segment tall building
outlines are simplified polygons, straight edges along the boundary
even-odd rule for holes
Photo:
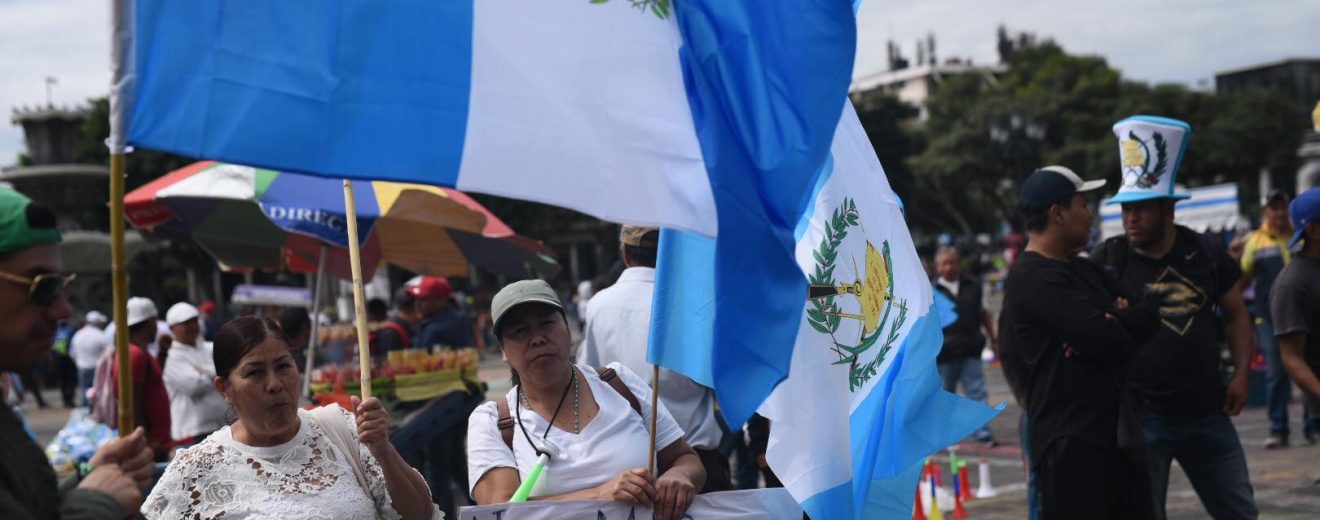
[[[1256,89],[1277,91],[1292,99],[1300,113],[1306,116],[1304,120],[1311,121],[1320,98],[1320,58],[1291,58],[1217,73],[1215,79],[1217,95],[1225,96]],[[1307,133],[1297,154],[1304,162],[1295,176],[1295,187],[1298,192],[1320,185],[1320,130],[1299,128],[1298,131]],[[1271,175],[1261,175],[1261,193],[1267,192],[1271,187],[1271,180],[1281,180],[1284,188],[1288,184],[1287,179],[1271,179]]]
[[[868,74],[854,78],[850,88],[850,95],[856,103],[872,93],[884,93],[895,96],[900,100],[919,109],[918,120],[924,122],[930,117],[926,105],[927,99],[932,95],[940,82],[949,77],[970,74],[981,75],[991,79],[1006,72],[1008,68],[1002,64],[987,66],[975,65],[968,61],[952,58],[941,64],[929,61],[910,67],[906,67],[906,59],[900,62],[901,68]]]
[[[1307,121],[1320,96],[1320,58],[1293,58],[1224,71],[1216,73],[1215,80],[1216,91],[1219,96],[1229,95],[1253,89],[1260,89],[1277,91],[1286,95],[1296,103],[1299,113],[1307,115]]]

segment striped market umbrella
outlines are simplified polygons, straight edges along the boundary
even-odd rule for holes
[[[348,280],[351,276],[342,183],[338,180],[231,164],[204,161],[176,170],[126,195],[125,212],[129,221],[149,238],[193,239],[225,267],[312,271],[324,254],[325,272]],[[559,267],[547,246],[519,235],[467,194],[449,188],[378,181],[354,183],[364,273],[373,271],[383,261],[417,273],[445,276],[467,275],[470,262],[499,274],[522,276],[533,270],[553,273]]]

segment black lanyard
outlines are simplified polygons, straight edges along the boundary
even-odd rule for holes
[[[520,384],[517,391],[517,402],[515,404],[515,413],[519,426],[523,433],[526,439],[538,456],[545,454],[540,448],[538,444],[533,441],[522,421],[520,413],[522,403],[525,399]],[[558,415],[569,392],[575,382],[576,374],[576,370],[570,366],[571,376],[569,381],[564,390],[546,429],[543,435],[543,440],[547,439],[549,431]],[[530,402],[528,404],[530,408]]]

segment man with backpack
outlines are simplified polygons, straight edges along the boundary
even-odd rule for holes
[[[1159,305],[1161,325],[1156,335],[1140,345],[1133,367],[1132,380],[1143,400],[1143,427],[1147,444],[1147,457],[1157,512],[1163,516],[1172,459],[1179,462],[1212,518],[1256,518],[1257,512],[1244,455],[1236,429],[1228,417],[1238,415],[1246,401],[1249,364],[1253,351],[1251,322],[1242,296],[1240,267],[1220,248],[1191,229],[1174,224],[1174,203],[1189,196],[1177,193],[1174,184],[1179,163],[1188,143],[1191,127],[1181,121],[1139,115],[1118,122],[1113,128],[1120,142],[1124,183],[1109,204],[1121,204],[1125,235],[1106,240],[1090,256],[1125,288]],[[1220,368],[1220,333],[1226,323],[1235,371],[1231,382],[1225,386]]]
[[[129,349],[133,395],[134,424],[140,425],[146,430],[148,442],[157,461],[165,461],[172,446],[170,404],[169,396],[163,380],[163,371],[156,359],[143,347],[156,338],[158,310],[150,299],[134,296],[127,301],[127,314]],[[103,355],[97,366],[97,375],[92,394],[92,414],[95,419],[113,427],[118,425],[118,400],[124,398],[118,394],[119,369],[114,348],[110,348]]]

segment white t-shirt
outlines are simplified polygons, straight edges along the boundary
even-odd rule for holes
[[[563,456],[548,463],[531,493],[532,497],[557,495],[591,488],[608,482],[624,470],[646,467],[648,458],[651,391],[639,377],[621,363],[611,363],[608,367],[614,369],[641,405],[643,417],[633,410],[626,399],[600,378],[593,367],[582,365],[577,367],[590,388],[600,408],[599,414],[576,434],[556,428],[549,429],[548,440],[563,450]],[[537,460],[536,452],[515,422],[513,451],[506,445],[497,426],[498,412],[494,402],[485,402],[473,411],[469,419],[467,445],[469,493],[486,472],[497,467],[517,468],[521,479],[526,479]],[[684,436],[662,402],[658,408],[657,448],[663,449]],[[522,425],[530,435],[539,439],[549,427],[548,422],[534,411],[524,408],[521,412]],[[517,386],[504,396],[510,407],[510,415],[516,420]]]
[[[213,381],[216,376],[211,342],[204,342],[198,347],[175,342],[169,352],[163,371],[163,381],[170,398],[171,426],[171,436],[175,439],[183,439],[194,436],[214,432],[222,427],[228,407],[222,395],[215,389]]]
[[[610,362],[620,362],[640,376],[644,384],[651,385],[652,367],[647,360],[655,274],[655,268],[631,267],[623,272],[616,283],[595,295],[585,317],[587,321],[576,361],[591,366],[600,366]],[[713,391],[672,370],[661,368],[659,389],[661,400],[686,434],[685,439],[693,448],[716,449],[724,436],[715,417],[715,397]]]
[[[71,339],[70,352],[77,368],[81,370],[94,370],[103,351],[110,345],[102,329],[88,325],[78,330]]]

